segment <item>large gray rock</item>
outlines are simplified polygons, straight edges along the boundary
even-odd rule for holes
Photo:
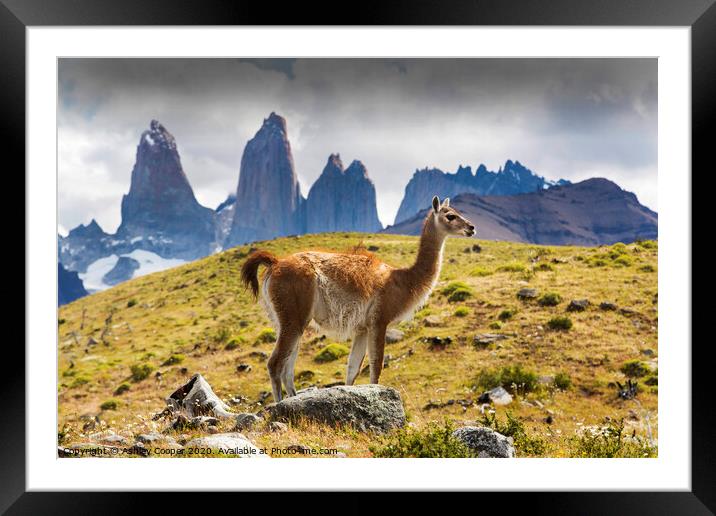
[[[209,448],[216,452],[240,456],[242,458],[269,458],[267,454],[261,453],[259,448],[249,441],[242,433],[235,432],[229,433],[220,433],[196,438],[191,440],[186,443],[185,448]]]
[[[337,386],[329,388],[301,391],[297,395],[265,407],[272,420],[283,420],[294,421],[303,418],[335,426],[348,425],[360,430],[380,433],[403,426],[405,422],[405,413],[399,393],[393,388],[375,384],[352,386]]]
[[[199,416],[212,416],[222,418],[235,418],[236,414],[229,411],[229,407],[214,393],[211,387],[201,374],[194,374],[186,384],[174,391],[166,401],[168,407],[171,411],[180,413],[192,418]]]
[[[468,447],[473,450],[478,452],[478,458],[515,458],[515,451],[512,439],[485,427],[466,426],[458,429],[453,432],[453,436],[460,440]]]

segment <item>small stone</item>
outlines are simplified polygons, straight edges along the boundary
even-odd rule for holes
[[[476,334],[473,338],[473,345],[478,348],[483,349],[495,342],[509,338],[507,335],[499,334],[487,333],[485,334]]]
[[[137,435],[136,440],[142,443],[149,444],[154,443],[158,441],[164,440],[164,436],[155,432],[147,434],[143,434]]]
[[[429,345],[429,349],[434,350],[443,350],[452,343],[452,338],[448,336],[446,337],[430,336],[432,337],[424,337],[424,339]]]
[[[396,328],[391,328],[386,331],[386,338],[385,336],[386,343],[393,343],[401,341],[404,337],[404,333],[400,330]]]
[[[537,378],[537,383],[543,385],[550,385],[554,383],[554,376],[548,375],[542,375]]]
[[[600,309],[606,311],[613,311],[617,310],[617,305],[613,303],[609,302],[601,302],[599,306]]]
[[[537,289],[529,288],[523,288],[518,291],[517,296],[519,299],[523,300],[534,299],[538,297],[538,293]]]
[[[589,300],[585,299],[578,300],[572,300],[567,307],[567,311],[572,312],[580,312],[586,310],[590,304]]]
[[[641,349],[641,354],[642,354],[649,357],[654,356],[654,351],[650,349],[643,349],[642,351]]]
[[[310,370],[306,370],[299,372],[296,376],[296,380],[301,381],[308,381],[312,380],[315,376],[314,372]]]
[[[288,425],[285,423],[277,421],[272,421],[269,426],[270,431],[274,432],[281,433],[288,431]]]
[[[478,458],[515,458],[515,451],[512,439],[498,433],[491,429],[484,427],[465,426],[454,431],[452,435],[462,442],[471,449],[478,452]]]
[[[474,244],[472,247],[472,251],[476,253],[480,253],[482,251],[482,247],[478,244]]]
[[[234,431],[238,431],[239,432],[243,431],[252,430],[256,425],[262,421],[262,418],[252,413],[241,413],[236,416],[236,423]]]
[[[437,327],[442,326],[443,322],[441,318],[433,315],[431,315],[426,317],[423,321],[423,324],[427,327]]]
[[[268,353],[261,351],[252,351],[249,356],[260,359],[261,360],[267,360],[269,356]]]
[[[236,367],[237,372],[241,373],[246,372],[250,372],[252,368],[251,369],[251,365],[244,363],[240,364]]]
[[[478,400],[478,402],[483,403],[491,403],[495,405],[506,405],[510,404],[513,400],[512,396],[501,386],[493,389],[482,394]]]

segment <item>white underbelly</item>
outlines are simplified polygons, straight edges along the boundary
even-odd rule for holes
[[[369,316],[369,311],[372,304],[370,299],[364,299],[357,295],[343,291],[340,287],[324,276],[319,275],[312,317],[321,330],[336,340],[344,341],[354,336],[357,331],[366,327]]]

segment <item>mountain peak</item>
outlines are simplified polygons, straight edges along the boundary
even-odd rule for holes
[[[339,153],[333,153],[329,155],[329,156],[326,164],[322,173],[323,174],[342,174],[344,171],[344,167],[341,159]]]
[[[271,112],[268,118],[264,119],[262,128],[274,128],[279,130],[284,133],[288,132],[287,131],[287,126],[285,118],[279,115],[274,112]]]
[[[372,182],[368,177],[367,170],[363,163],[359,160],[353,160],[349,166],[344,172],[346,176],[351,176],[355,177],[364,178]]]
[[[176,150],[176,143],[174,137],[157,119],[151,120],[149,130],[143,132],[140,141],[140,147],[144,146],[151,148],[162,148],[172,150]]]

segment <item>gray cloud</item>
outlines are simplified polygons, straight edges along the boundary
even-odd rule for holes
[[[346,162],[362,159],[376,185],[381,222],[392,223],[405,186],[415,169],[432,165],[452,172],[461,164],[497,169],[508,159],[518,159],[542,176],[578,180],[593,176],[608,177],[636,194],[643,203],[657,210],[657,64],[655,59],[87,59],[61,59],[59,69],[59,111],[58,116],[60,224],[69,229],[94,217],[109,232],[119,224],[121,195],[127,192],[139,136],[153,118],[159,119],[175,135],[186,172],[200,202],[213,208],[236,188],[242,149],[272,110],[286,117],[298,175],[304,195],[319,175],[329,154],[338,151]]]

